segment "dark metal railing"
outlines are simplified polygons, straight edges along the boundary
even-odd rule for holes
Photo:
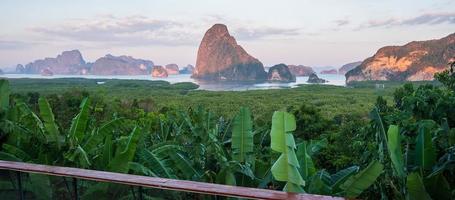
[[[281,191],[235,186],[180,180],[141,176],[128,174],[117,173],[76,168],[52,166],[19,162],[5,161],[0,161],[0,169],[15,171],[18,185],[18,195],[21,200],[25,198],[22,186],[21,174],[22,172],[64,177],[72,177],[73,193],[73,198],[78,200],[78,179],[89,180],[101,182],[115,183],[133,186],[138,186],[139,199],[142,199],[143,187],[195,193],[221,196],[254,199],[263,199],[276,200],[280,199],[301,200],[340,200],[344,198],[327,196],[304,194],[289,193]]]

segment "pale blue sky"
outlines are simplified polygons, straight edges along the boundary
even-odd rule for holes
[[[320,66],[330,65],[337,66],[350,62],[364,59],[375,53],[379,47],[390,45],[401,45],[414,40],[425,40],[443,37],[455,31],[455,1],[451,0],[284,0],[277,1],[257,0],[179,0],[131,0],[125,1],[103,0],[80,0],[76,1],[50,0],[27,1],[23,0],[2,0],[0,4],[0,25],[0,67],[8,67],[20,63],[25,64],[36,59],[55,56],[65,50],[80,49],[86,61],[93,62],[104,54],[125,55],[152,60],[158,64],[176,63],[180,65],[195,64],[197,47],[205,31],[214,23],[223,23],[227,25],[231,33],[247,51],[267,65],[281,63]]]

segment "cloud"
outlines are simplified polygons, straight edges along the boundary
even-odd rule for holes
[[[28,47],[33,44],[20,41],[8,40],[4,40],[0,39],[0,50],[6,50],[23,49]]]
[[[424,14],[410,18],[404,19],[392,18],[380,20],[372,20],[368,22],[361,25],[360,28],[367,28],[384,27],[401,26],[424,25],[428,25],[451,24],[455,24],[455,13],[426,13],[428,14]]]
[[[184,29],[189,28],[184,24],[176,21],[151,19],[143,16],[131,16],[120,18],[110,15],[98,16],[93,19],[77,19],[69,20],[57,25],[33,27],[29,30],[48,38],[57,38],[66,40],[87,42],[100,43],[108,45],[117,45],[121,46],[126,45],[130,46],[153,45],[185,45],[194,43],[191,37],[195,34]]]
[[[413,25],[430,24],[430,25],[446,23],[453,24],[455,24],[455,13],[441,13],[439,14],[426,14],[409,19],[403,21],[402,24],[405,25]]]
[[[112,15],[104,15],[89,19],[75,19],[63,21],[62,23],[51,25],[32,27],[28,30],[40,35],[49,41],[60,40],[72,42],[78,41],[95,45],[108,46],[135,46],[158,45],[172,46],[191,45],[197,45],[205,32],[213,23],[226,23],[233,34],[239,40],[256,40],[271,36],[275,36],[282,35],[287,36],[300,34],[298,29],[288,29],[269,27],[244,28],[240,25],[246,23],[244,22],[237,20],[228,19],[215,15],[210,15],[203,18],[189,21],[187,19],[177,20],[171,20],[153,19],[139,15],[123,17],[116,17]]]
[[[366,28],[382,27],[398,25],[397,22],[399,21],[396,19],[390,18],[392,19],[380,20],[371,20],[367,23],[363,25],[362,26]]]
[[[271,36],[292,36],[299,35],[299,29],[295,28],[288,29],[284,28],[276,28],[266,27],[254,28],[250,29],[241,27],[241,28],[234,29],[233,33],[235,37],[239,40],[254,40],[263,38]]]
[[[350,24],[350,21],[348,20],[335,20],[334,23],[338,26],[344,26]]]
[[[255,24],[260,24],[254,21],[246,21],[219,15],[206,15],[203,19],[203,23],[206,24],[206,28],[216,23],[221,23],[227,25],[230,32],[237,40],[256,40],[270,37],[275,36],[286,36],[301,35],[301,28],[281,28],[262,25],[257,25]],[[255,26],[252,26],[253,23]]]

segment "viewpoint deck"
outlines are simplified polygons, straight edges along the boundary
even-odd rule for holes
[[[263,199],[276,200],[280,199],[301,200],[340,200],[344,198],[327,196],[304,194],[298,194],[272,190],[234,186],[200,182],[180,180],[160,178],[134,175],[101,171],[83,169],[66,167],[51,166],[19,162],[3,161],[0,160],[0,169],[8,170],[31,173],[44,174],[54,176],[71,177],[79,179],[90,180],[94,181],[114,183],[152,188],[196,193],[212,195],[255,199]]]

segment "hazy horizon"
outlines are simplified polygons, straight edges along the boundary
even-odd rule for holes
[[[412,41],[435,39],[447,36],[455,30],[455,1],[445,0],[426,1],[422,0],[407,0],[398,2],[391,0],[373,2],[357,0],[335,1],[337,0],[299,1],[290,0],[277,2],[261,1],[175,1],[120,1],[86,0],[74,2],[62,1],[35,1],[5,0],[0,6],[2,30],[0,30],[0,68],[11,67],[17,64],[24,64],[47,57],[54,57],[66,50],[79,49],[86,61],[91,62],[107,54],[132,56],[136,58],[148,59],[160,65],[176,63],[180,66],[195,64],[197,49],[201,39],[206,30],[216,23],[226,24],[230,32],[247,51],[268,66],[279,63],[337,67],[350,62],[359,61],[373,55],[380,47],[392,45],[402,45]]]

